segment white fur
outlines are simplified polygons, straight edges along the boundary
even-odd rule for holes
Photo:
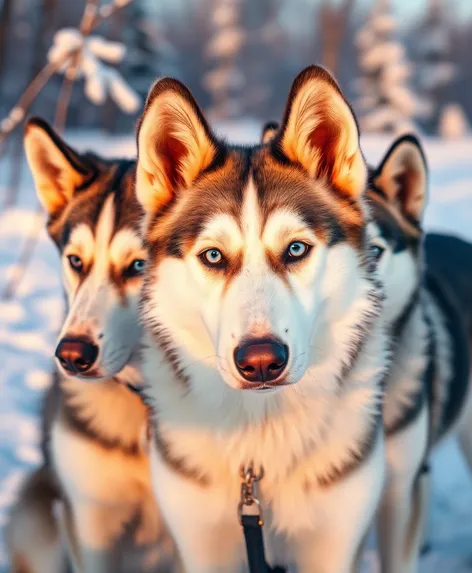
[[[443,314],[437,303],[432,295],[426,293],[426,307],[429,318],[430,317],[436,338],[435,344],[436,348],[436,369],[433,383],[435,400],[431,414],[433,431],[438,429],[444,405],[449,395],[450,391],[449,385],[452,379],[453,370],[452,359],[453,353],[450,336],[444,320]]]
[[[381,400],[379,382],[385,367],[385,338],[380,320],[373,325],[364,348],[348,378],[339,383],[338,378],[356,337],[356,325],[371,305],[368,295],[373,286],[363,277],[355,251],[347,244],[329,248],[311,234],[293,213],[273,212],[262,229],[254,184],[251,180],[244,195],[242,230],[219,214],[212,218],[185,259],[165,258],[148,279],[145,319],[151,325],[158,321],[178,353],[186,381],[178,380],[150,335],[146,337],[143,354],[148,397],[155,408],[159,433],[188,466],[210,476],[211,485],[204,489],[170,470],[154,448],[152,455],[154,489],[189,572],[238,572],[244,561],[242,535],[237,519],[240,466],[252,460],[257,468],[261,464],[267,472],[261,484],[261,495],[267,518],[267,531],[276,530],[300,572],[313,572],[314,563],[319,561],[322,573],[347,573],[374,512],[383,482],[383,439],[379,432],[373,453],[360,467],[328,489],[319,485],[334,468],[341,468],[360,447]],[[232,357],[235,347],[248,335],[277,335],[289,348],[288,385],[264,394],[243,390]],[[223,281],[203,268],[196,255],[209,246],[212,235],[224,252],[242,250],[243,268],[225,289]],[[281,253],[291,240],[304,240],[315,242],[309,261],[287,274],[288,284],[271,270],[265,256],[266,249]],[[331,553],[337,539],[336,557]]]
[[[423,375],[428,365],[428,329],[423,316],[423,309],[418,305],[413,312],[404,329],[403,335],[396,347],[391,370],[386,382],[384,410],[384,422],[387,427],[391,427],[395,420],[399,418],[404,410],[412,406],[414,396],[424,385]]]
[[[386,299],[383,312],[384,318],[387,323],[393,323],[396,318],[398,318],[406,307],[418,284],[419,276],[418,262],[417,262],[408,248],[398,253],[392,252],[390,245],[381,237],[379,229],[375,223],[370,223],[369,228],[370,242],[374,245],[378,245],[385,249],[383,254],[377,265],[377,271],[379,278],[383,281],[385,290]]]

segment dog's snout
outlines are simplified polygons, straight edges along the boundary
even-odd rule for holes
[[[98,355],[98,348],[89,338],[65,338],[60,341],[57,347],[55,354],[61,365],[68,373],[79,374],[87,372],[92,367],[96,360]]]
[[[258,383],[273,381],[280,377],[287,365],[289,352],[288,347],[278,340],[251,340],[240,346],[234,351],[234,361],[239,372],[244,379],[251,382]]]

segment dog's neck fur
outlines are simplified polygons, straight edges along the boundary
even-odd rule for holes
[[[408,313],[401,316],[401,326],[396,322],[393,326],[391,367],[385,383],[384,424],[387,434],[393,432],[401,426],[407,413],[416,407],[417,401],[423,399],[425,391],[424,384],[424,376],[430,359],[428,355],[429,335],[429,328],[425,314],[424,303],[424,293],[420,292],[418,296],[414,295],[411,305],[407,305],[405,311]]]
[[[174,459],[184,461],[183,466],[193,474],[217,479],[227,474],[238,476],[240,466],[251,461],[266,468],[274,481],[286,479],[289,474],[300,471],[308,459],[306,482],[321,483],[350,466],[372,437],[381,407],[381,381],[384,375],[386,340],[381,322],[377,318],[370,297],[374,291],[366,281],[365,292],[354,300],[349,309],[339,321],[326,321],[326,329],[318,328],[319,336],[311,346],[311,363],[304,377],[295,385],[282,388],[275,393],[263,394],[232,389],[225,385],[215,367],[185,357],[175,341],[173,351],[179,355],[180,367],[178,372],[166,358],[166,353],[149,334],[143,353],[143,373],[146,381],[144,393],[154,415],[158,441]],[[359,327],[362,323],[370,325],[366,330]],[[358,343],[357,356],[351,356]]]
[[[100,444],[107,449],[116,447],[130,453],[138,454],[142,449],[145,434],[147,418],[147,409],[138,395],[127,387],[126,382],[135,385],[139,379],[139,372],[132,366],[128,365],[113,379],[89,383],[64,376],[60,377],[61,392],[63,397],[61,408],[63,417],[70,426],[79,432],[91,436]]]

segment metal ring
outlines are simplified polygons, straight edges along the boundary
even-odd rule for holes
[[[257,515],[259,519],[258,523],[261,527],[264,523],[263,518],[263,514],[261,505],[258,499],[254,497],[252,498],[252,502],[251,504],[247,504],[241,501],[238,505],[238,518],[241,525],[242,525],[243,510],[245,506],[248,506],[253,504],[254,503],[256,504],[259,512]]]

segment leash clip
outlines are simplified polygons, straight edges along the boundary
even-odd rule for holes
[[[252,463],[246,468],[242,465],[240,469],[241,485],[241,494],[240,501],[238,505],[238,518],[241,525],[243,525],[243,516],[245,507],[257,506],[259,522],[257,523],[261,526],[264,524],[263,519],[262,508],[259,500],[255,495],[255,483],[259,481],[263,478],[264,474],[263,468],[261,467],[258,474],[255,475]]]

